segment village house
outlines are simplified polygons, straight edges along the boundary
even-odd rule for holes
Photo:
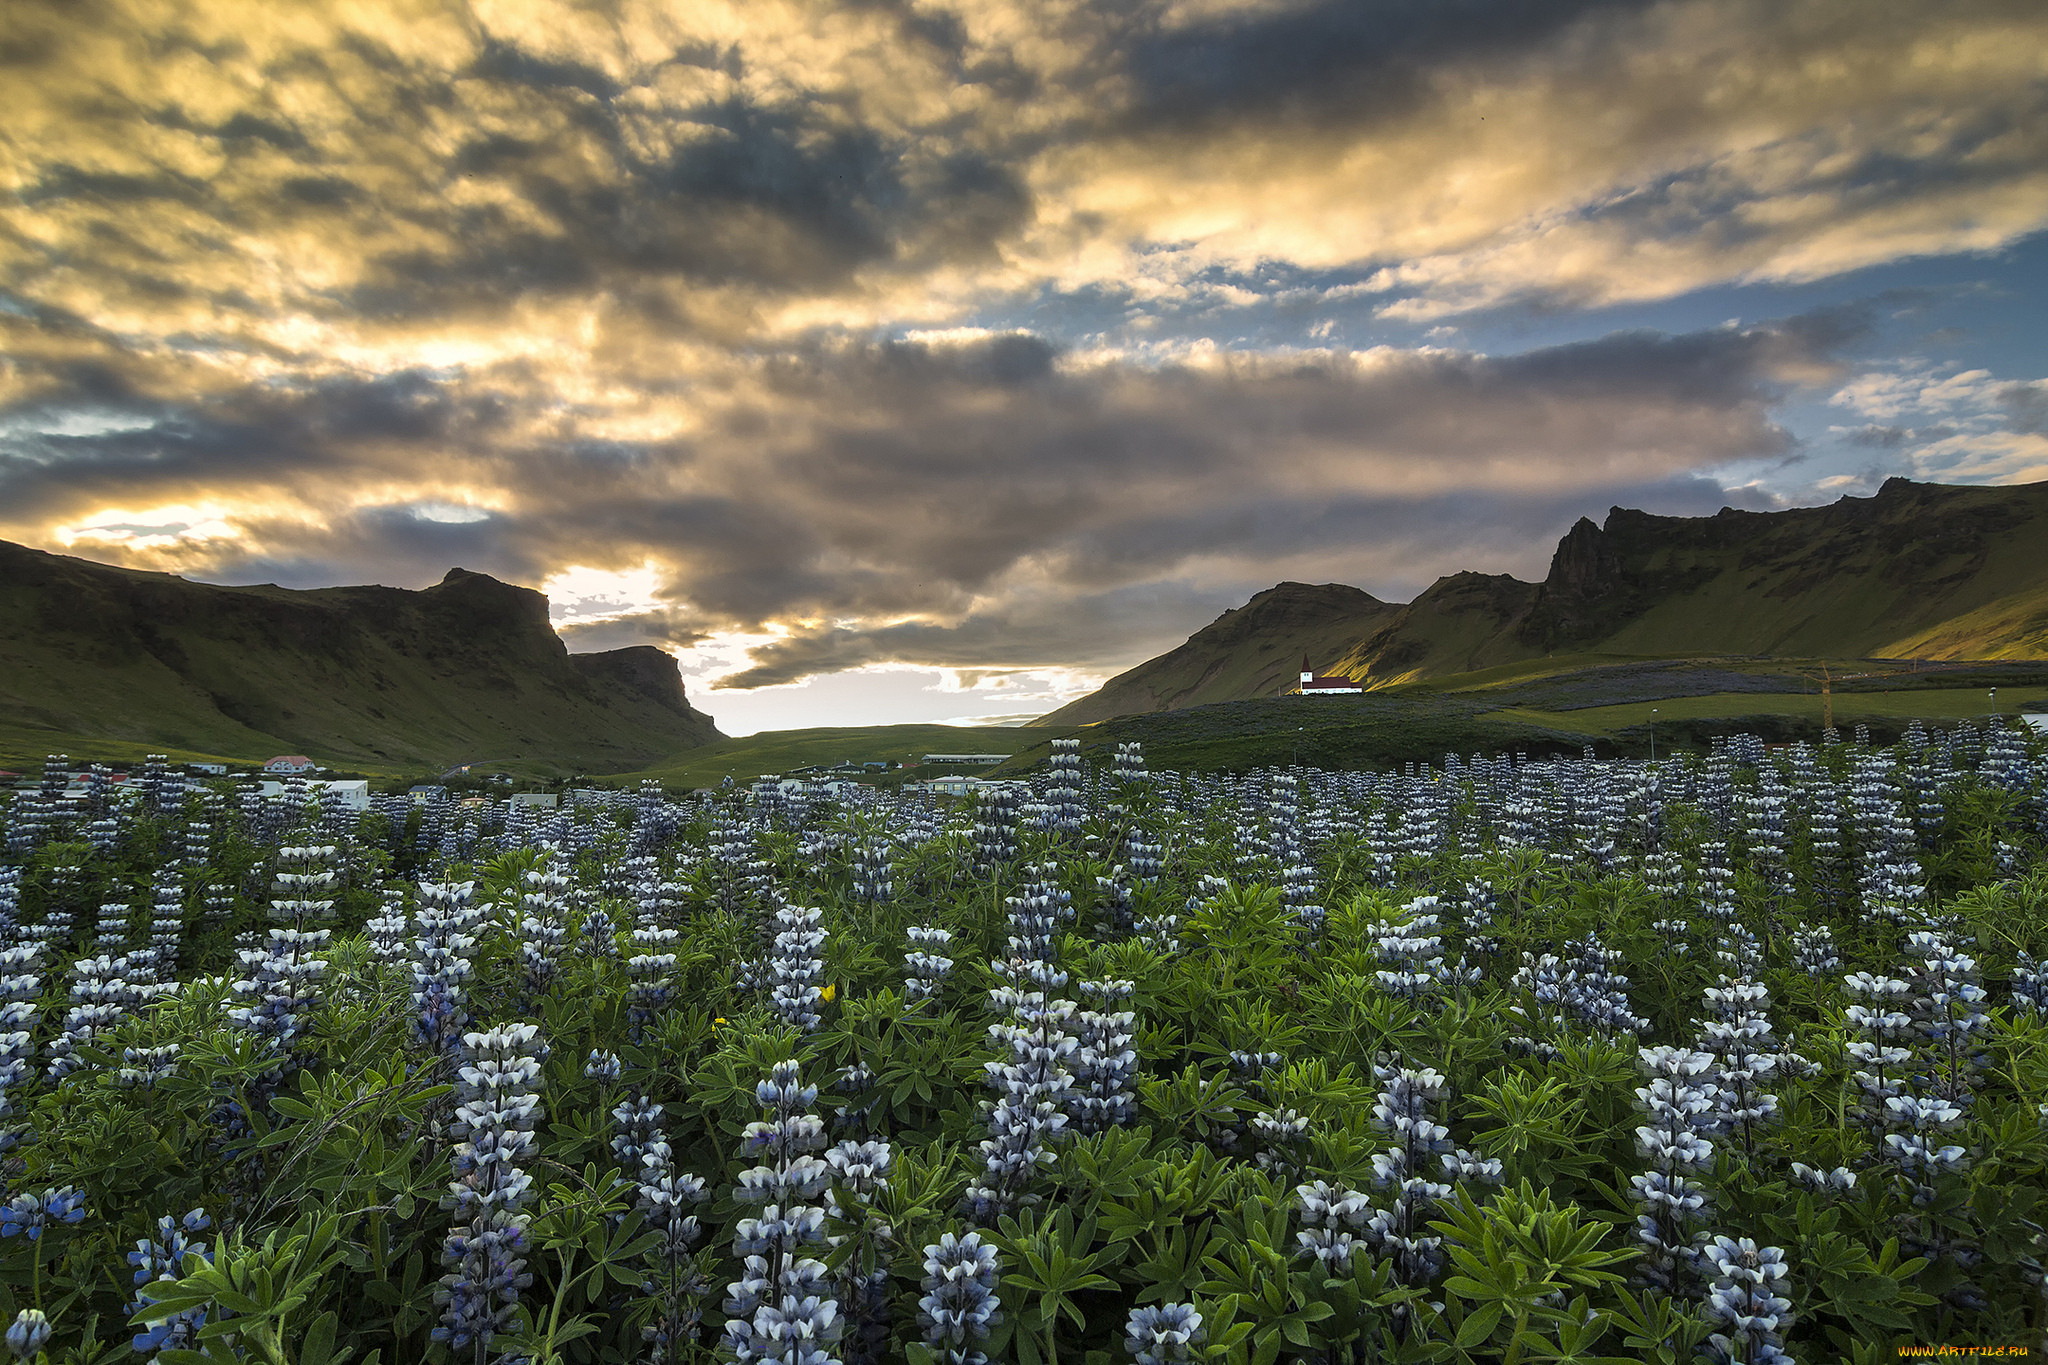
[[[324,800],[331,800],[343,808],[360,811],[368,809],[370,796],[367,780],[361,779],[318,781],[308,784],[307,795]],[[266,781],[259,784],[259,792],[266,797],[279,797],[284,795],[284,783]]]
[[[964,776],[948,776],[904,784],[903,790],[907,793],[927,793],[940,795],[961,796],[972,794],[987,786],[993,785],[980,779]]]

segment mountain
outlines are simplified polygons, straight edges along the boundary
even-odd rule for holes
[[[1627,657],[1772,656],[1816,658],[2042,659],[2048,651],[2048,482],[2014,486],[1946,486],[1891,479],[1871,498],[1846,497],[1824,507],[1758,513],[1726,509],[1711,517],[1668,517],[1612,507],[1602,525],[1582,518],[1560,541],[1542,582],[1466,572],[1443,577],[1407,605],[1388,605],[1352,588],[1282,585],[1219,619],[1179,648],[1113,679],[1098,691],[1044,717],[1044,723],[1069,724],[1286,691],[1294,671],[1254,667],[1269,658],[1284,662],[1307,648],[1318,671],[1344,674],[1377,688],[1567,653]],[[1322,651],[1287,626],[1264,627],[1254,608],[1289,589],[1363,603],[1348,641],[1342,613],[1328,612]],[[1156,678],[1206,680],[1200,693],[1133,684]]]
[[[594,771],[630,769],[721,737],[711,719],[690,707],[674,658],[649,645],[573,656],[551,628],[544,594],[459,568],[423,591],[371,586],[301,590],[203,585],[170,575],[116,568],[0,542],[0,712],[15,743],[28,742],[38,731],[124,740],[261,760],[279,752],[302,752],[333,765],[389,769],[526,758]]]
[[[1035,726],[1081,725],[1121,715],[1177,709],[1213,702],[1271,695],[1297,682],[1302,655],[1321,661],[1335,656],[1403,609],[1341,584],[1310,585],[1286,581],[1256,595],[1244,606],[1227,611],[1176,649],[1110,679],[1101,689],[1029,723]]]

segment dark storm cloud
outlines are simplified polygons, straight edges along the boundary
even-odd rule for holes
[[[1132,638],[1117,604],[1160,592],[1226,605],[1296,561],[1338,563],[1367,588],[1416,590],[1436,573],[1464,567],[1537,568],[1557,530],[1587,508],[1622,500],[1691,507],[1722,496],[1694,471],[1788,448],[1769,414],[1785,372],[1828,362],[1804,323],[1676,336],[1636,332],[1504,358],[1451,352],[1305,353],[1287,357],[1212,357],[1156,369],[1069,360],[1035,336],[817,346],[733,374],[722,418],[686,440],[534,442],[535,404],[479,381],[410,374],[290,392],[250,391],[139,430],[36,439],[48,460],[10,465],[3,492],[47,501],[53,520],[117,489],[157,502],[193,501],[195,490],[262,481],[332,510],[317,527],[280,513],[245,516],[240,539],[209,548],[213,575],[295,582],[403,575],[431,581],[449,561],[531,581],[561,563],[658,564],[674,608],[586,631],[692,640],[713,629],[785,631],[734,684],[751,687],[892,658],[963,668],[1105,658]],[[408,475],[420,488],[405,501],[362,500],[361,490]]]
[[[1915,434],[1908,428],[1871,424],[1855,429],[1847,434],[1846,438],[1850,445],[1871,449],[1893,450],[1902,448]]]
[[[1758,503],[1706,479],[1680,477],[1651,483],[1575,490],[1569,495],[1500,496],[1468,493],[1424,499],[1349,498],[1344,505],[1278,501],[1207,511],[1155,529],[1164,541],[1184,548],[1192,537],[1251,556],[1282,557],[1308,550],[1330,560],[1346,555],[1382,600],[1405,601],[1439,575],[1478,566],[1538,578],[1559,535],[1602,500],[1668,515],[1709,515],[1725,506]],[[719,690],[787,685],[811,676],[869,665],[899,663],[960,670],[1044,667],[1053,664],[1108,673],[1129,665],[1135,655],[1169,650],[1199,625],[1271,585],[1272,576],[1247,576],[1206,587],[1150,582],[1096,593],[1078,592],[1053,602],[1021,601],[948,624],[914,622],[870,628],[828,628],[794,635],[750,650],[750,667],[714,683]],[[1113,553],[1086,566],[1097,581],[1112,582],[1126,572],[1156,567]],[[1128,528],[1132,539],[1143,539],[1146,528]]]
[[[175,500],[226,487],[279,489],[312,479],[426,474],[421,462],[446,461],[487,444],[506,419],[510,402],[501,392],[469,392],[424,372],[400,372],[362,380],[330,381],[300,388],[246,388],[205,405],[141,404],[132,388],[94,366],[80,366],[61,375],[64,382],[17,411],[0,414],[0,500],[19,514],[61,516],[94,499]],[[116,430],[72,435],[62,421],[67,412],[119,423]]]
[[[594,652],[639,645],[685,648],[709,639],[710,634],[692,612],[661,610],[628,613],[595,621],[567,623],[558,627],[558,632],[568,643],[572,652]]]
[[[1453,63],[1529,51],[1590,16],[1647,8],[1648,0],[1323,0],[1319,3],[1223,13],[1161,31],[1144,32],[1129,43],[1127,65],[1138,89],[1132,114],[1139,124],[1184,125],[1246,120],[1352,126],[1359,121],[1409,111],[1429,98],[1432,72]]]
[[[475,301],[508,301],[532,291],[569,294],[605,287],[657,314],[665,310],[649,290],[663,283],[735,286],[777,294],[843,289],[863,266],[908,270],[985,257],[1030,215],[1030,197],[1014,169],[975,149],[863,123],[839,101],[821,98],[756,99],[725,82],[714,96],[671,104],[654,130],[617,80],[578,63],[543,60],[493,41],[459,80],[485,83],[516,108],[519,131],[477,129],[442,163],[425,165],[395,203],[329,175],[318,180],[320,200],[394,211],[426,231],[422,247],[376,254],[348,302],[378,317],[428,316]],[[682,49],[672,58],[675,65],[737,72],[743,57]],[[449,87],[420,93],[427,107],[450,98]]]
[[[2048,434],[2048,380],[2031,384],[2018,384],[2006,386],[1998,391],[1996,398],[2006,414],[2009,430],[2022,433]]]

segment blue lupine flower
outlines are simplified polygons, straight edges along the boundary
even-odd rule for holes
[[[5,1332],[5,1343],[17,1358],[25,1359],[39,1352],[48,1342],[52,1333],[52,1326],[43,1311],[33,1308],[25,1308],[20,1310],[15,1320]]]
[[[567,937],[567,929],[563,912],[570,879],[552,865],[545,865],[524,872],[518,903],[517,931],[529,989],[536,993],[544,992],[554,979]]]
[[[1081,1010],[1076,1017],[1078,1047],[1074,1054],[1074,1087],[1067,1099],[1067,1112],[1077,1132],[1094,1133],[1126,1122],[1135,1109],[1136,1097],[1129,1091],[1137,1072],[1138,1057],[1132,1046],[1137,1015],[1130,1011],[1106,1011],[1099,1006],[1129,1001],[1135,987],[1129,980],[1079,982],[1080,991],[1094,1007]]]
[[[135,1250],[126,1254],[130,1263],[137,1267],[132,1281],[138,1286],[138,1298],[128,1306],[131,1314],[144,1310],[153,1300],[147,1286],[158,1281],[174,1281],[182,1277],[185,1257],[195,1253],[210,1264],[213,1255],[205,1243],[194,1236],[212,1225],[203,1208],[194,1208],[177,1220],[166,1214],[158,1220],[156,1237],[138,1239]],[[190,1349],[197,1345],[197,1334],[208,1318],[204,1307],[188,1310],[142,1328],[130,1343],[136,1352],[157,1352],[167,1348]]]
[[[443,1260],[450,1268],[435,1296],[443,1306],[443,1321],[432,1334],[458,1350],[475,1342],[486,1345],[511,1324],[521,1292],[533,1279],[524,1269],[526,1215],[520,1211],[532,1196],[533,1178],[520,1168],[537,1146],[534,1129],[540,1117],[539,1097],[535,1092],[546,1050],[535,1025],[527,1024],[468,1034],[463,1039],[467,1061],[459,1068],[454,1132],[459,1141],[450,1165],[455,1178],[443,1202],[454,1210],[453,1227],[444,1244]]]
[[[1713,1272],[1713,1283],[1706,1305],[1708,1316],[1724,1328],[1708,1339],[1717,1360],[1752,1365],[1792,1365],[1793,1359],[1783,1348],[1783,1331],[1792,1321],[1791,1301],[1776,1294],[1774,1286],[1788,1274],[1781,1248],[1759,1246],[1751,1239],[1716,1236],[1704,1251],[1703,1258]]]
[[[836,1342],[843,1328],[837,1303],[832,1300],[826,1265],[805,1253],[825,1240],[825,1208],[798,1201],[813,1198],[830,1184],[831,1168],[812,1153],[824,1144],[824,1121],[804,1111],[816,1101],[817,1087],[802,1083],[798,1062],[779,1061],[756,1087],[756,1096],[769,1118],[749,1124],[742,1134],[742,1151],[763,1161],[741,1174],[739,1200],[762,1205],[757,1215],[738,1220],[734,1228],[734,1252],[742,1258],[743,1276],[727,1286],[725,1344],[738,1362],[831,1359],[823,1350]]]
[[[1769,1002],[1768,989],[1748,976],[1749,963],[1744,961],[1734,964],[1737,975],[1721,975],[1718,985],[1708,988],[1704,998],[1717,1017],[1699,1023],[1701,1047],[1719,1058],[1715,1069],[1721,1128],[1741,1133],[1746,1151],[1752,1150],[1756,1128],[1775,1120],[1779,1113],[1777,1095],[1763,1088],[1778,1071],[1782,1061],[1765,1008]]]
[[[919,1318],[924,1342],[934,1351],[942,1365],[985,1365],[987,1359],[977,1346],[1000,1319],[1000,1299],[996,1292],[1001,1269],[995,1247],[984,1244],[978,1231],[959,1235],[949,1232],[924,1248],[924,1295],[919,1301]]]
[[[954,967],[954,960],[942,955],[951,938],[950,932],[942,928],[914,925],[906,929],[906,936],[914,946],[906,955],[906,998],[911,1000],[928,999],[936,995]]]
[[[1699,1221],[1706,1201],[1704,1192],[1689,1180],[1687,1174],[1712,1162],[1711,1134],[1718,1130],[1718,1089],[1712,1078],[1715,1059],[1710,1053],[1669,1046],[1640,1048],[1640,1064],[1649,1081],[1635,1092],[1647,1122],[1635,1130],[1638,1151],[1650,1161],[1651,1170],[1631,1178],[1632,1195],[1643,1211],[1637,1218],[1637,1238],[1647,1250],[1639,1273],[1653,1286],[1672,1292],[1693,1268],[1691,1227]]]
[[[1348,1275],[1350,1259],[1374,1210],[1366,1196],[1343,1185],[1318,1180],[1296,1187],[1296,1211],[1304,1228],[1296,1236],[1298,1256],[1315,1258],[1330,1276]]]
[[[79,1223],[86,1215],[84,1195],[74,1187],[68,1186],[47,1189],[40,1195],[24,1193],[15,1196],[0,1214],[0,1237],[10,1237],[25,1231],[31,1241],[39,1240],[44,1227],[51,1223]]]
[[[1983,1006],[1988,994],[1977,982],[1977,961],[1956,948],[1943,933],[1922,930],[1908,935],[1907,951],[1922,964],[1913,973],[1917,990],[1914,1008],[1934,1062],[1932,1082],[1944,1099],[1967,1105],[1972,1075],[1981,1062],[1973,1039],[1990,1023]]]
[[[1439,925],[1439,899],[1433,895],[1412,899],[1400,912],[1400,918],[1375,924],[1369,931],[1376,956],[1386,966],[1374,973],[1380,988],[1403,999],[1418,1000],[1437,994],[1448,979],[1465,979],[1463,972],[1447,968]]]
[[[822,912],[814,908],[779,906],[772,920],[777,930],[768,967],[771,987],[770,1008],[787,1022],[807,1032],[816,1029],[823,1020],[816,1007],[825,999],[820,983],[826,965],[821,955],[828,933],[821,927]]]
[[[1447,1080],[1432,1068],[1374,1066],[1382,1091],[1372,1110],[1375,1121],[1393,1139],[1390,1148],[1371,1157],[1375,1186],[1390,1192],[1387,1206],[1371,1209],[1360,1229],[1362,1238],[1380,1254],[1392,1258],[1402,1283],[1421,1284],[1433,1276],[1441,1264],[1441,1237],[1423,1234],[1433,1207],[1451,1195],[1451,1186],[1431,1178],[1429,1172],[1446,1170],[1442,1158],[1456,1155],[1446,1127],[1431,1117],[1431,1107],[1446,1095]]]
[[[1205,1340],[1202,1315],[1191,1305],[1182,1302],[1134,1308],[1127,1319],[1124,1345],[1133,1355],[1138,1365],[1181,1365],[1194,1359],[1193,1350]]]
[[[434,1058],[456,1054],[470,1018],[464,1000],[478,939],[471,932],[484,912],[471,904],[475,883],[423,882],[419,884],[419,899],[410,970],[413,981],[409,1027],[413,1043]]]

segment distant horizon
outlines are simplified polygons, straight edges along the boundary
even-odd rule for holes
[[[908,724],[926,724],[973,728],[1022,728],[1096,689],[1113,675],[1107,672],[1039,710],[940,715],[929,714],[937,705],[921,700],[925,694],[956,698],[973,694],[946,691],[944,674],[937,670],[922,670],[929,682],[914,691],[903,686],[903,675],[921,671],[900,666],[869,667],[787,685],[751,690],[709,687],[683,670],[685,652],[655,640],[625,640],[578,644],[593,639],[588,620],[564,622],[544,587],[502,579],[513,585],[542,592],[550,601],[551,623],[572,653],[599,653],[633,644],[650,644],[676,657],[691,704],[706,715],[730,738],[742,738],[766,732],[818,728],[874,728]],[[1430,584],[1405,600],[1388,598],[1358,584],[1284,579],[1248,593],[1245,598],[1199,620],[1190,619],[1181,637],[1114,672],[1120,673],[1175,647],[1200,630],[1264,593],[1286,585],[1353,588],[1389,606],[1407,605]],[[854,721],[832,718],[845,715],[844,700],[822,695],[872,679],[879,674],[884,680],[873,696],[855,702],[880,712],[882,718]],[[377,586],[415,591],[435,585],[454,572],[480,572],[455,563],[415,585],[374,581],[313,584],[297,590]],[[224,587],[282,586],[271,582],[224,582],[189,573],[180,574],[193,582]],[[101,558],[74,548],[55,552],[117,568],[139,567]],[[1853,498],[1866,500],[1878,496],[1878,488],[1865,493],[1844,493],[1806,506],[1826,506]],[[1643,511],[1612,504],[1596,519],[1589,511],[1580,516],[1603,527],[1613,511]],[[1723,508],[1694,515],[1708,518],[1723,510],[1795,510],[1791,506],[1766,509]],[[1910,480],[1924,485],[1954,487],[1983,486]],[[1545,576],[1540,573],[1519,581],[1532,586]],[[1455,569],[1435,581],[1472,570]],[[822,717],[809,714],[812,709],[823,707]],[[1916,662],[1902,656],[1897,662]]]

